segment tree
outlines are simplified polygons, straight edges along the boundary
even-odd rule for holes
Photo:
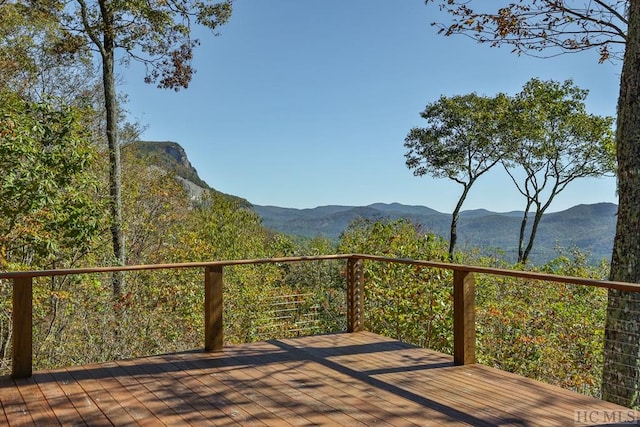
[[[591,115],[586,112],[584,102],[588,92],[575,86],[570,79],[562,84],[554,81],[542,81],[532,78],[514,100],[514,110],[510,122],[511,145],[501,162],[518,190],[525,197],[526,202],[518,240],[518,262],[526,263],[533,247],[537,230],[543,215],[557,195],[576,179],[587,177],[598,177],[614,170],[613,152],[609,149],[613,144],[612,118]],[[533,221],[525,241],[529,211],[534,207]],[[518,170],[525,170],[524,179],[518,179]]]
[[[478,178],[488,171],[499,162],[503,155],[503,121],[508,103],[507,96],[500,94],[492,98],[473,94],[450,97],[442,97],[437,101],[426,106],[421,115],[427,122],[427,127],[418,127],[411,129],[405,140],[405,146],[408,150],[405,155],[407,168],[412,169],[415,176],[429,175],[435,178],[447,178],[461,185],[463,190],[453,211],[450,229],[449,257],[452,258],[457,239],[457,224],[462,206],[471,188]]]
[[[453,23],[448,25],[437,24],[445,35],[464,34],[493,46],[512,45],[515,53],[537,54],[546,50],[549,54],[580,51],[596,48],[600,53],[600,61],[623,59],[617,110],[616,131],[617,184],[619,201],[616,230],[609,278],[615,281],[640,282],[640,142],[637,136],[640,132],[640,76],[637,71],[640,67],[640,0],[598,0],[569,5],[563,1],[535,0],[507,4],[495,13],[477,12],[471,9],[471,2],[464,0],[426,0],[426,3],[439,3],[441,8],[452,15]],[[639,404],[640,388],[640,294],[610,290],[608,296],[607,320],[605,330],[605,357],[602,387],[602,398],[631,407]]]
[[[87,170],[95,159],[95,152],[82,128],[78,111],[71,108],[58,109],[49,104],[25,101],[14,94],[0,91],[0,166],[4,172],[0,185],[0,268],[28,266],[43,268],[49,268],[79,257],[91,249],[93,240],[101,230],[100,206],[95,201],[96,180]],[[61,257],[62,251],[72,251],[71,256]]]
[[[438,3],[441,9],[451,15],[453,22],[449,24],[433,23],[443,35],[464,34],[481,43],[486,43],[492,46],[511,45],[514,53],[538,56],[563,54],[598,49],[601,62],[623,58],[627,38],[628,8],[632,1],[626,0],[599,0],[582,2],[582,4],[568,5],[564,1],[546,0],[532,0],[509,3],[500,8],[495,13],[487,12],[484,3],[481,11],[471,8],[473,2],[465,0],[426,0],[425,4]]]
[[[133,264],[163,263],[163,250],[175,243],[172,238],[180,224],[189,221],[188,215],[192,210],[192,202],[187,191],[175,174],[159,167],[152,167],[146,162],[136,157],[135,145],[125,145],[123,152],[123,187],[124,191],[123,204],[123,211],[128,219],[125,233],[128,244],[128,260]]]
[[[120,143],[118,132],[118,105],[116,95],[115,63],[117,50],[123,52],[122,62],[128,63],[133,60],[143,63],[147,69],[146,82],[157,83],[158,87],[177,90],[187,88],[194,72],[191,63],[194,48],[199,44],[198,39],[191,39],[192,25],[198,24],[214,30],[230,18],[232,0],[211,4],[205,1],[187,0],[174,0],[157,2],[139,1],[78,0],[71,2],[50,0],[45,2],[34,2],[32,7],[59,17],[71,38],[82,38],[85,44],[77,44],[78,50],[87,45],[95,52],[101,65],[106,121],[106,137],[108,144],[110,170],[109,174],[111,230],[114,257],[117,264],[124,265],[126,261],[122,214]],[[117,297],[122,291],[123,275],[114,275],[113,292]]]
[[[93,85],[95,74],[89,51],[78,47],[78,39],[73,37],[61,27],[61,23],[53,16],[41,7],[33,8],[19,2],[0,3],[0,78],[0,88],[17,93],[35,102],[51,102],[55,101],[59,104],[74,105],[86,93],[89,86]]]

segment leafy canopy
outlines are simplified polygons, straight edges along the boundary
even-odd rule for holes
[[[426,4],[437,3],[442,11],[448,12],[452,19],[450,24],[433,23],[443,35],[464,34],[482,43],[487,43],[494,47],[504,44],[513,46],[513,52],[519,54],[524,53],[536,56],[543,51],[554,52],[558,54],[584,51],[594,48],[599,50],[599,62],[622,58],[627,38],[627,14],[628,0],[597,0],[581,2],[569,2],[554,0],[534,0],[513,2],[497,8],[493,2],[474,2],[467,0],[425,0]],[[570,5],[566,3],[580,3]]]
[[[74,35],[88,38],[87,42],[104,57],[111,51],[118,49],[124,52],[121,60],[126,64],[133,60],[144,64],[147,70],[145,83],[157,83],[159,88],[168,88],[176,90],[187,87],[194,73],[191,63],[193,56],[193,49],[201,42],[196,38],[192,38],[192,25],[197,24],[213,30],[227,22],[232,13],[232,0],[213,4],[197,0],[141,1],[99,1],[76,0],[76,7],[72,8],[69,3],[61,15],[66,27]]]
[[[77,250],[88,250],[91,241],[101,229],[98,202],[94,199],[97,183],[89,169],[95,158],[95,148],[91,146],[79,119],[79,111],[69,108],[53,108],[51,104],[27,102],[12,93],[0,93],[0,168],[4,171],[0,185],[0,268],[7,262],[30,263],[36,256],[51,260],[62,247],[70,246]]]

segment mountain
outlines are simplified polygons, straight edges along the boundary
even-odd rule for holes
[[[172,171],[179,177],[194,184],[199,187],[205,189],[210,189],[209,185],[199,177],[198,172],[191,164],[184,149],[178,143],[169,141],[137,141],[125,147],[134,151],[136,157],[144,160],[149,163],[166,170]]]
[[[263,218],[264,225],[282,233],[307,237],[324,236],[335,241],[353,220],[360,218],[372,220],[405,218],[423,226],[428,231],[448,238],[449,234],[451,215],[423,206],[409,206],[396,203],[388,204],[376,203],[368,206],[324,206],[312,209],[296,209],[253,205],[254,210]],[[558,256],[557,248],[566,249],[576,247],[589,254],[592,262],[610,258],[615,230],[617,206],[609,202],[589,205],[579,205],[560,212],[549,213],[543,216],[537,234],[530,260],[538,265]],[[481,248],[487,253],[500,256],[509,261],[514,261],[517,257],[518,236],[523,212],[514,211],[503,213],[492,212],[484,209],[462,211],[458,224],[458,248],[463,249]]]
[[[398,203],[375,203],[368,206],[349,206],[331,205],[308,209],[300,209],[252,205],[244,199],[230,195],[224,195],[237,201],[243,206],[252,208],[262,219],[265,226],[279,232],[291,235],[306,237],[324,236],[336,241],[342,232],[357,218],[373,220],[406,218],[435,234],[448,238],[451,215],[423,206],[411,206]],[[557,256],[556,247],[566,248],[577,247],[590,254],[593,262],[610,257],[615,233],[617,206],[609,202],[589,205],[578,205],[564,211],[544,215],[538,231],[531,261],[537,264],[543,263]],[[463,249],[479,248],[489,254],[502,257],[509,262],[517,259],[517,240],[523,213],[516,211],[501,213],[493,212],[483,209],[461,211],[458,227],[458,248]],[[169,141],[138,141],[125,146],[124,150],[133,150],[133,154],[150,166],[173,172],[190,193],[193,199],[197,200],[205,190],[224,194],[212,188],[201,178],[190,162],[185,151],[178,143]]]
[[[212,191],[226,196],[237,201],[243,206],[250,207],[249,202],[239,197],[222,193],[208,185],[205,181],[200,178],[196,169],[192,166],[184,149],[180,144],[170,141],[137,141],[124,146],[124,150],[131,150],[136,157],[151,167],[156,167],[174,173],[176,177],[183,185],[190,195],[193,200],[199,199],[202,195],[204,191]]]

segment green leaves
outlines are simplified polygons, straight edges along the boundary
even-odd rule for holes
[[[501,155],[501,139],[500,128],[501,120],[504,115],[505,100],[503,94],[493,98],[483,97],[473,93],[465,96],[442,97],[437,101],[427,105],[421,115],[427,122],[425,127],[413,128],[406,137],[404,146],[409,150],[405,155],[407,168],[413,169],[415,176],[430,175],[436,178],[447,178],[463,184],[472,181],[487,170],[494,166]]]
[[[504,180],[511,181],[525,198],[525,212],[520,240],[519,259],[525,262],[532,248],[537,226],[543,213],[558,194],[573,180],[585,177],[599,177],[615,170],[613,118],[587,114],[584,102],[589,91],[576,87],[570,79],[562,83],[533,78],[525,84],[521,92],[513,96],[499,94],[493,97],[479,96],[475,93],[450,97],[442,97],[437,101],[427,105],[421,115],[427,122],[426,127],[412,128],[405,140],[407,166],[417,176],[429,175],[435,178],[447,178],[461,185],[463,189],[452,216],[450,246],[451,257],[457,239],[456,222],[463,203],[476,180],[500,162],[509,176]],[[529,209],[535,209],[536,216],[527,241],[524,235]]]
[[[124,51],[124,61],[128,62],[132,60],[144,64],[147,71],[145,78],[146,83],[157,83],[158,87],[177,90],[188,87],[194,72],[191,63],[193,56],[193,50],[200,42],[192,37],[193,26],[197,24],[214,30],[228,21],[232,12],[232,0],[213,3],[207,1],[181,0],[151,2],[137,0],[116,2],[82,1],[74,10],[70,5],[67,9],[65,19],[70,30],[83,36],[88,45],[95,45],[96,50],[105,52],[110,49],[120,49]],[[113,41],[113,46],[103,45],[102,35],[108,35]],[[84,29],[78,33],[78,28]]]
[[[544,81],[534,78],[525,84],[522,91],[512,98],[510,129],[511,137],[505,150],[506,155],[500,162],[518,190],[525,198],[525,207],[519,241],[519,260],[525,263],[533,246],[537,227],[543,214],[557,195],[576,179],[587,177],[599,177],[613,172],[615,163],[614,152],[613,118],[587,114],[584,102],[589,92],[578,87],[570,80],[561,83],[553,81]],[[534,213],[533,224],[525,237],[525,228],[530,208]]]
[[[384,335],[422,346],[451,353],[452,349],[451,274],[447,271],[403,265],[372,262],[365,262],[365,303],[366,329]],[[425,232],[418,226],[406,220],[373,222],[359,221],[352,223],[342,236],[338,250],[341,253],[362,253],[392,257],[431,260],[441,260],[447,257],[446,242],[437,236]]]
[[[34,261],[34,256],[40,257],[45,265],[63,247],[71,245],[78,251],[86,250],[99,230],[99,215],[92,193],[97,186],[96,179],[86,171],[95,158],[94,149],[90,146],[79,120],[78,112],[70,108],[53,108],[51,104],[26,102],[14,95],[3,91],[0,106],[0,167],[3,171],[3,178],[0,182],[0,235],[0,266],[7,262]]]

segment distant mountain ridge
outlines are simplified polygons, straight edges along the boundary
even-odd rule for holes
[[[366,206],[347,206],[331,205],[308,209],[300,209],[253,205],[243,198],[231,195],[225,195],[246,207],[251,208],[261,217],[266,227],[285,234],[307,237],[323,236],[335,240],[357,218],[374,220],[407,218],[428,231],[448,239],[451,215],[423,206],[413,206],[396,203],[376,203]],[[600,203],[588,205],[578,205],[564,211],[544,214],[537,236],[531,261],[537,264],[545,262],[557,256],[556,247],[568,248],[574,246],[590,254],[593,261],[610,258],[615,232],[617,205],[610,203]],[[488,253],[497,254],[503,252],[506,260],[513,261],[516,255],[518,235],[522,213],[517,211],[501,213],[493,212],[483,209],[461,211],[458,227],[458,248],[463,249],[479,248]],[[200,178],[196,170],[191,164],[183,147],[179,143],[168,141],[139,141],[124,146],[128,150],[135,150],[134,154],[151,167],[157,167],[174,173],[196,201],[205,190],[224,194],[212,188]]]
[[[406,218],[423,227],[428,231],[448,239],[451,219],[451,215],[423,206],[410,206],[397,203],[388,204],[377,203],[367,206],[323,206],[312,209],[298,209],[253,205],[254,210],[262,217],[265,226],[282,233],[306,237],[323,236],[335,240],[357,218],[373,220]],[[610,203],[600,203],[588,205],[578,205],[564,211],[544,214],[537,234],[531,261],[535,263],[543,263],[557,256],[556,248],[567,248],[576,247],[590,254],[590,259],[594,262],[610,258],[615,232],[617,205]],[[458,227],[458,248],[463,249],[481,248],[489,253],[504,252],[504,258],[511,261],[516,257],[518,237],[523,212],[514,211],[503,213],[493,212],[483,209],[461,211]]]

